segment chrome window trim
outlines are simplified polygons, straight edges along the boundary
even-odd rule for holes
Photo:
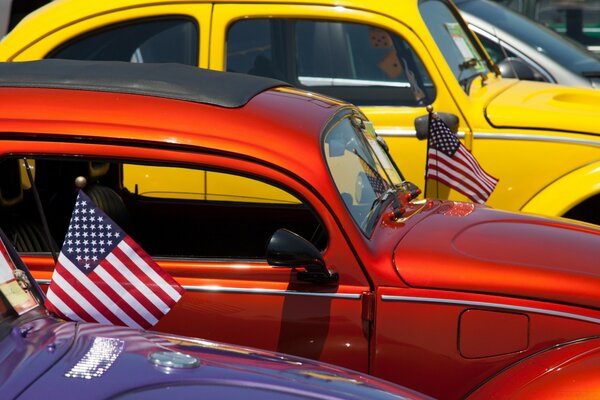
[[[562,317],[600,324],[600,318],[587,317],[577,314],[565,312],[549,310],[540,308],[511,305],[498,303],[463,300],[457,300],[440,298],[407,296],[385,295],[381,295],[381,301],[402,302],[417,302],[442,304],[468,306],[493,308],[507,310],[527,312]]]
[[[310,87],[315,86],[333,86],[370,87],[374,86],[393,87],[410,88],[410,84],[407,82],[381,81],[360,79],[320,77],[304,76],[298,76],[298,81],[304,86]]]

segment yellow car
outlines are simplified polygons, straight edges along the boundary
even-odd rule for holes
[[[346,100],[359,105],[388,144],[390,152],[407,179],[423,188],[427,143],[416,138],[415,118],[427,114],[426,105],[432,105],[434,111],[455,116],[458,135],[487,172],[500,180],[487,202],[492,207],[574,218],[600,224],[600,91],[501,78],[498,70],[464,22],[453,4],[445,0],[271,0],[234,1],[164,0],[157,2],[145,0],[56,0],[29,15],[0,43],[0,61],[20,61],[48,58],[115,60],[138,62],[177,62],[208,68],[275,77],[311,91]],[[432,193],[430,184],[427,195],[460,200],[466,199],[454,190]]]

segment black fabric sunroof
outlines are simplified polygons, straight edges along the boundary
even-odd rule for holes
[[[169,63],[160,64],[116,62],[112,61],[84,61],[53,59],[22,62],[0,62],[0,87],[28,87],[84,90],[136,94],[176,99],[231,108],[240,107],[247,103],[252,97],[270,88],[290,85],[282,81],[243,74],[207,70],[181,64]]]

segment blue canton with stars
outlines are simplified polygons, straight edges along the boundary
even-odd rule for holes
[[[91,272],[118,244],[126,235],[103,211],[96,207],[92,200],[82,191],[80,190],[78,195],[69,226],[61,252],[75,265],[83,272],[87,274]]]
[[[435,116],[430,116],[430,133],[429,142],[430,148],[440,151],[449,157],[452,157],[460,147],[460,143],[457,137],[439,117]]]

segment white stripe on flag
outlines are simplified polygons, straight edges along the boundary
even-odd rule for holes
[[[462,159],[466,162],[470,164],[474,174],[480,180],[482,184],[490,190],[490,193],[494,189],[496,182],[495,178],[492,177],[485,172],[477,162],[473,155],[466,150],[466,149],[462,147],[458,153],[458,157]]]
[[[181,294],[177,291],[156,272],[153,268],[148,265],[144,259],[140,257],[138,253],[133,250],[125,241],[121,241],[121,243],[117,246],[153,281],[168,295],[176,302],[181,298]]]
[[[102,267],[102,265],[98,265],[95,269],[94,272],[106,282],[110,285],[112,289],[149,323],[151,325],[155,325],[158,321],[143,305],[122,286],[120,282],[119,282]]]
[[[456,174],[461,174],[457,175],[457,179],[461,179],[463,180],[475,189],[485,193],[489,191],[489,188],[486,187],[484,182],[481,182],[471,169],[470,169],[456,160],[448,157],[445,154],[441,153],[437,156],[450,165],[454,169]],[[459,151],[454,155],[459,154]],[[462,159],[466,162],[469,161]]]
[[[480,181],[473,180],[473,178],[471,174],[466,175],[460,170],[457,168],[464,169],[464,166],[458,164],[452,159],[440,152],[436,156],[432,158],[434,169],[438,174],[446,173],[448,177],[452,178],[452,184],[469,191],[470,193],[474,193],[471,190],[473,190],[481,200],[488,197],[491,192],[491,190],[482,185]],[[469,190],[463,185],[468,184],[473,189]]]
[[[452,186],[456,188],[464,194],[469,197],[474,201],[478,203],[483,203],[484,201],[477,193],[471,190],[460,183],[453,178],[447,175],[444,171],[440,171],[436,170],[434,175],[429,175],[429,177],[434,177],[432,178],[437,179],[448,186]]]
[[[130,270],[112,253],[111,253],[106,256],[106,261],[110,262],[114,267],[118,269],[121,274],[138,290],[165,315],[171,308],[166,304],[143,282]]]

